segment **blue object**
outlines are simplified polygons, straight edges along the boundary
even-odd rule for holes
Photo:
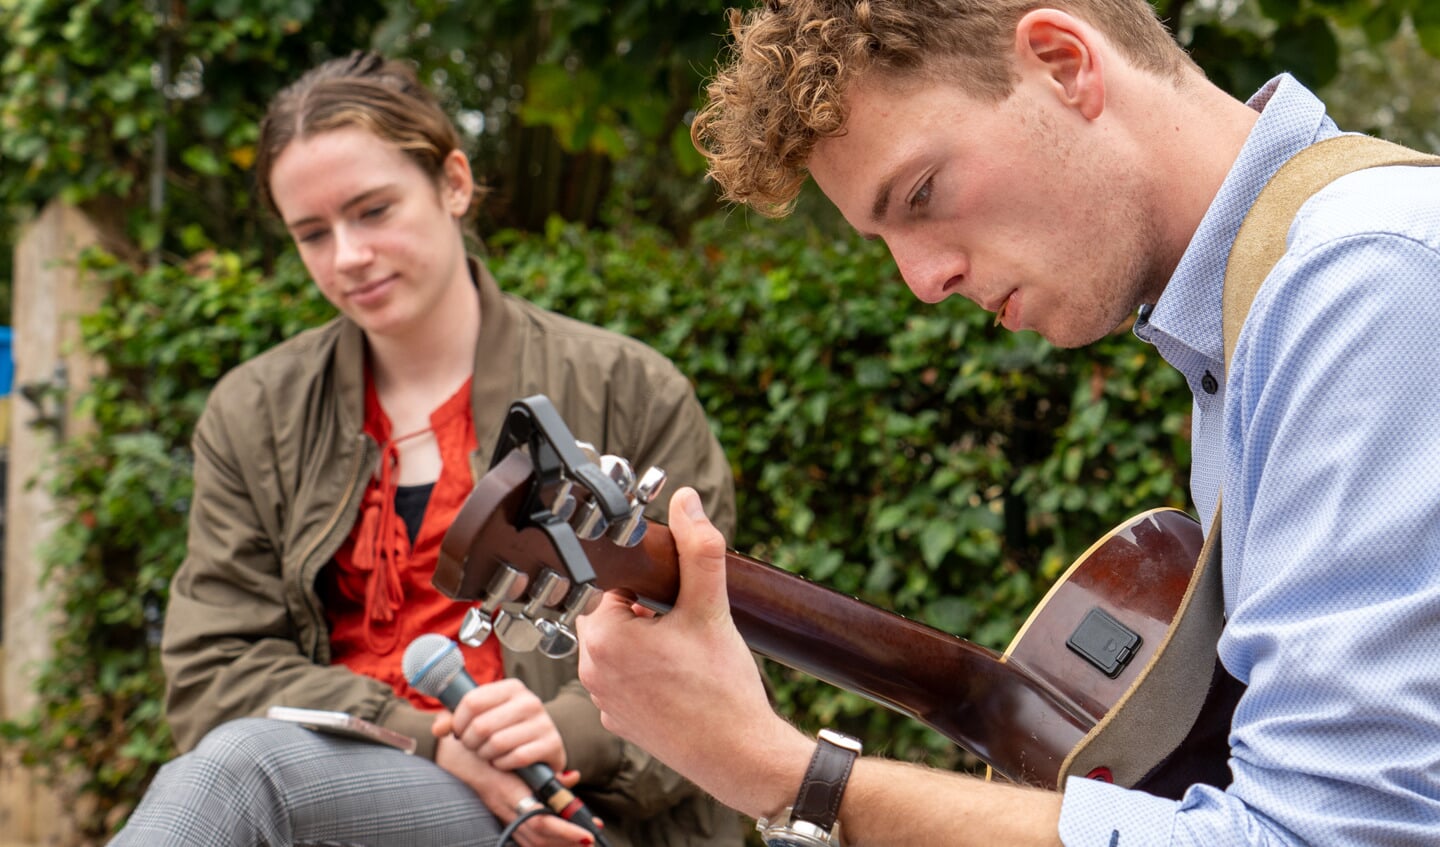
[[[14,369],[14,361],[12,349],[12,327],[0,327],[0,397],[7,396],[11,393]]]

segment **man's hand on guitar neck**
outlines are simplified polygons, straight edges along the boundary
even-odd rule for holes
[[[658,618],[620,593],[610,592],[595,612],[580,619],[580,677],[600,711],[606,728],[642,747],[728,805],[752,817],[772,817],[793,802],[816,743],[772,711],[752,656],[731,619],[725,580],[725,539],[706,518],[694,490],[682,489],[671,498],[669,521],[680,559],[680,589],[671,612]],[[984,782],[974,778],[873,758],[857,761],[841,807],[842,832],[849,845],[1058,845],[1059,794]]]
[[[680,559],[679,593],[671,612],[657,618],[619,592],[607,592],[599,608],[580,619],[580,677],[600,711],[605,728],[639,745],[723,802],[747,814],[764,814],[778,798],[780,807],[788,802],[772,786],[798,786],[814,744],[772,711],[756,663],[731,620],[725,584],[725,539],[706,517],[694,489],[682,488],[671,497],[669,519]],[[735,779],[737,758],[770,771]]]

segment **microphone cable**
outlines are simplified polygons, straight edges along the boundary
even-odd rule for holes
[[[518,844],[514,840],[514,836],[519,827],[532,818],[550,812],[545,806],[541,805],[532,808],[519,815],[502,830],[496,843],[496,847],[504,847],[508,844]]]
[[[537,816],[556,813],[543,804],[539,804],[520,814],[502,830],[496,843],[496,847],[507,847],[507,845],[519,845],[514,839],[516,831],[527,821]],[[597,847],[612,847],[608,841],[599,830],[588,830],[595,837]]]

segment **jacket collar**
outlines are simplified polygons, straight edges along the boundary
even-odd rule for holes
[[[480,293],[481,325],[473,369],[471,401],[475,433],[479,452],[472,459],[473,469],[478,473],[489,466],[491,456],[512,401],[520,381],[517,377],[517,370],[525,365],[521,360],[521,334],[516,314],[484,264],[471,260],[471,271]]]

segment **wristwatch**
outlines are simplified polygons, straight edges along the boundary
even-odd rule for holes
[[[857,739],[826,729],[819,732],[817,745],[793,806],[786,808],[774,823],[764,817],[757,821],[757,828],[766,847],[843,847],[838,820],[838,810],[854,762],[861,752],[861,744]]]

